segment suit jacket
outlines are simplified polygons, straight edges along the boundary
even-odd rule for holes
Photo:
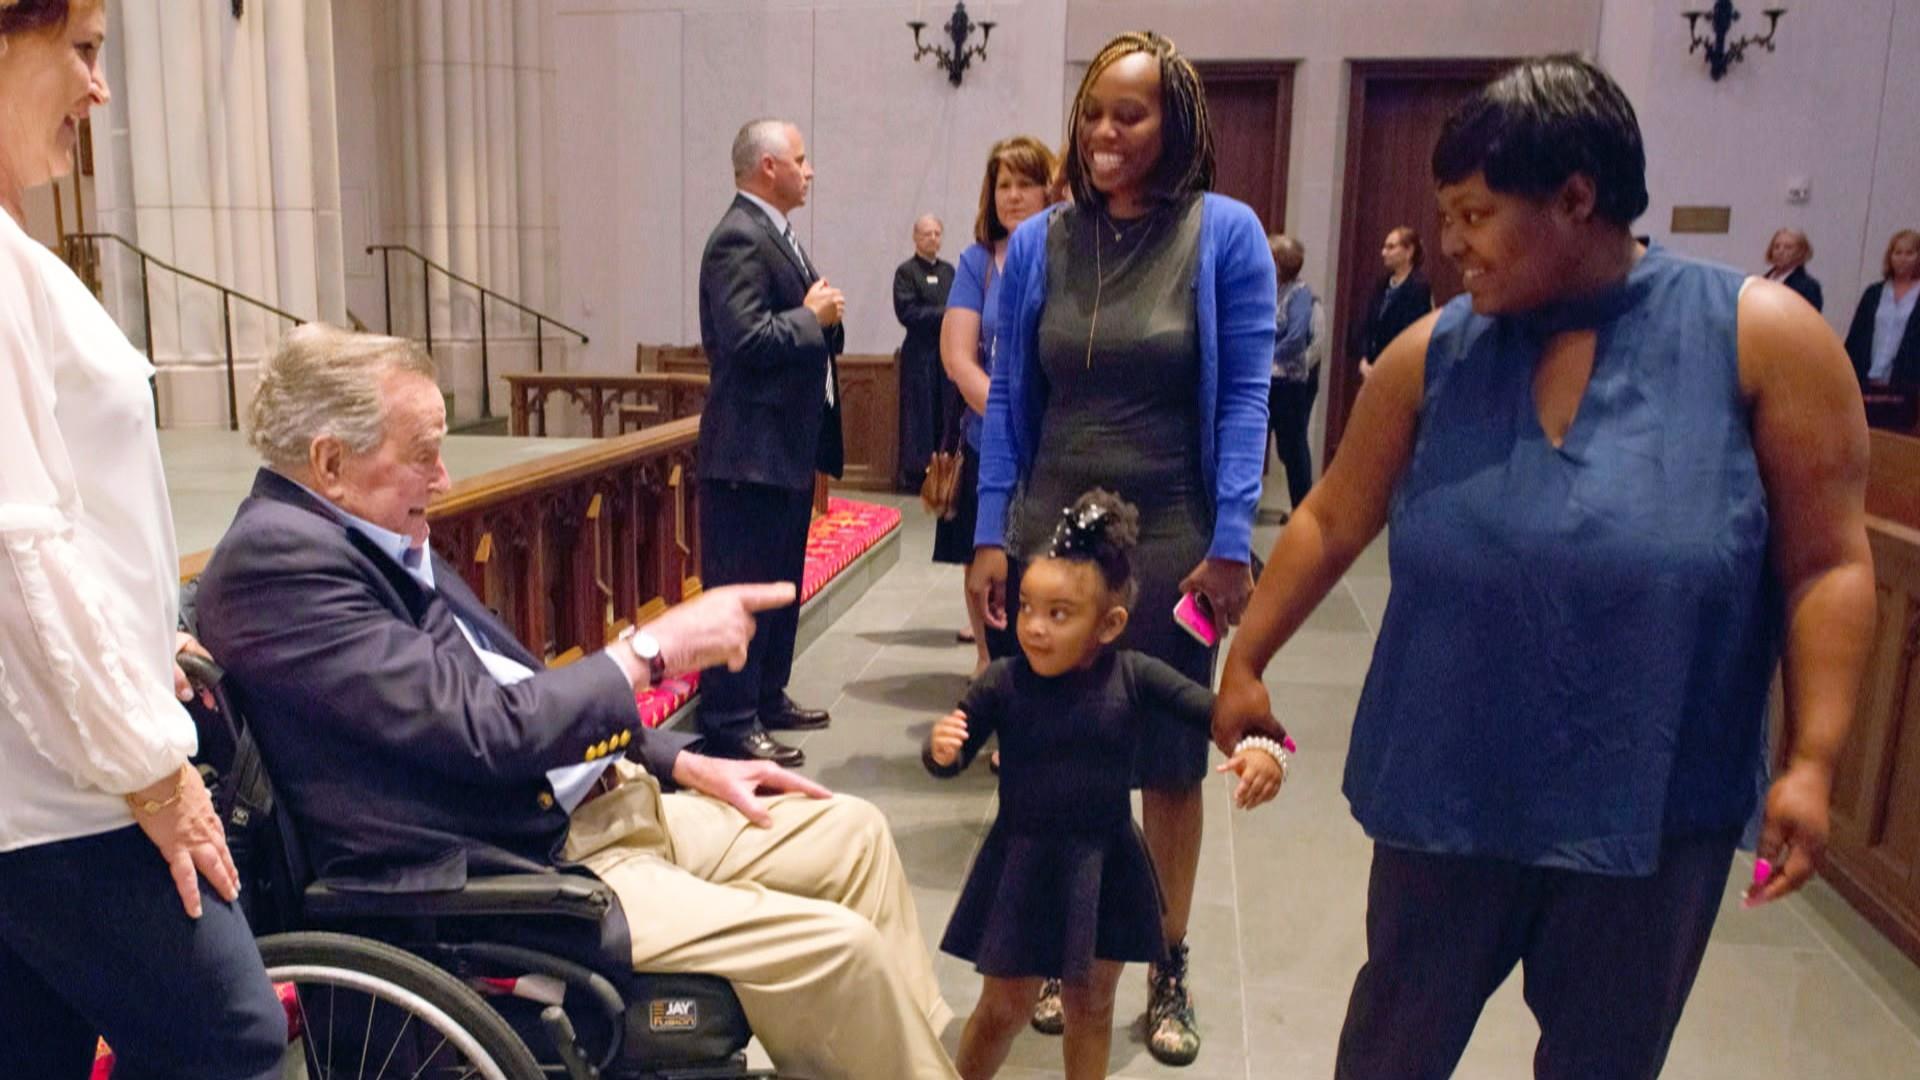
[[[1845,341],[1845,346],[1861,384],[1865,385],[1872,357],[1877,309],[1887,282],[1883,280],[1868,287],[1863,293],[1852,319]],[[1908,319],[1894,362],[1889,381],[1890,385],[1911,390],[1920,389],[1920,310]]]
[[[624,744],[658,776],[670,776],[674,756],[694,740],[642,727],[630,686],[611,662],[597,657],[547,672],[445,563],[435,563],[436,589],[428,589],[318,497],[264,468],[199,579],[199,637],[226,669],[229,688],[252,725],[283,807],[292,813],[317,874],[331,884],[377,891],[429,891],[459,888],[470,875],[535,872],[553,868],[570,819],[554,803],[546,770],[615,753],[607,744]],[[498,652],[538,672],[512,687],[497,684],[455,622],[456,615]]]
[[[944,260],[924,261],[916,254],[897,267],[892,291],[895,316],[908,331],[898,354],[899,424],[896,481],[902,487],[918,487],[930,457],[947,440],[957,437],[959,396],[945,376],[940,357],[939,339],[948,297],[954,283],[955,267]]]
[[[1382,277],[1370,295],[1363,317],[1356,322],[1350,346],[1354,358],[1364,357],[1377,361],[1380,354],[1400,333],[1431,311],[1433,306],[1430,285],[1422,273],[1415,268],[1389,300],[1385,300],[1390,277]]]
[[[699,309],[702,342],[711,366],[711,382],[701,420],[698,469],[702,480],[725,480],[812,491],[815,471],[841,476],[844,454],[836,357],[844,349],[844,326],[823,328],[803,302],[817,275],[774,228],[766,213],[738,194],[708,239],[701,263]],[[828,377],[834,379],[834,406],[825,404]]]
[[[1824,299],[1821,283],[1807,271],[1804,266],[1799,266],[1779,282],[1802,296],[1817,311],[1823,310]]]
[[[893,284],[893,303],[896,317],[908,332],[902,352],[919,350],[922,354],[931,353],[937,366],[940,329],[945,315],[947,298],[953,286],[956,271],[954,265],[944,260],[936,259],[930,264],[916,255],[898,265]]]

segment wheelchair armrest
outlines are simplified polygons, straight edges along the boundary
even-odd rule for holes
[[[471,878],[462,889],[436,892],[370,892],[334,889],[320,882],[308,886],[303,895],[303,908],[308,917],[327,919],[378,918],[428,918],[533,915],[561,916],[600,922],[614,905],[614,893],[605,883],[586,877],[559,873],[504,875]]]

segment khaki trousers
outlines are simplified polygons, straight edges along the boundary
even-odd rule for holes
[[[620,761],[622,785],[576,810],[564,853],[611,886],[627,912],[635,970],[713,974],[730,980],[755,1033],[782,1075],[820,1080],[951,1080],[958,1077],[938,1037],[953,1015],[940,995],[908,885],[885,818],[870,803],[846,795],[820,800],[792,794],[769,800],[772,827],[756,828],[731,806],[700,794],[664,794],[650,774]]]

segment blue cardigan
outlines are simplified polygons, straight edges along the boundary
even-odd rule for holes
[[[1207,556],[1245,563],[1249,561],[1252,525],[1261,491],[1268,418],[1268,394],[1276,331],[1276,274],[1263,229],[1249,206],[1210,192],[1204,198],[1194,291],[1200,358],[1199,392],[1202,468],[1213,493],[1214,529]],[[1004,546],[1009,504],[1016,486],[1030,475],[1047,397],[1045,379],[1037,366],[1038,328],[1046,300],[1047,267],[1046,242],[1051,213],[1036,215],[1017,228],[1010,239],[1001,285],[995,362],[982,435],[976,546]]]

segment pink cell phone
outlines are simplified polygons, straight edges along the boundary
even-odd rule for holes
[[[1210,605],[1201,593],[1187,593],[1182,596],[1173,610],[1173,618],[1180,627],[1202,645],[1211,648],[1218,644],[1220,636],[1211,614]]]

